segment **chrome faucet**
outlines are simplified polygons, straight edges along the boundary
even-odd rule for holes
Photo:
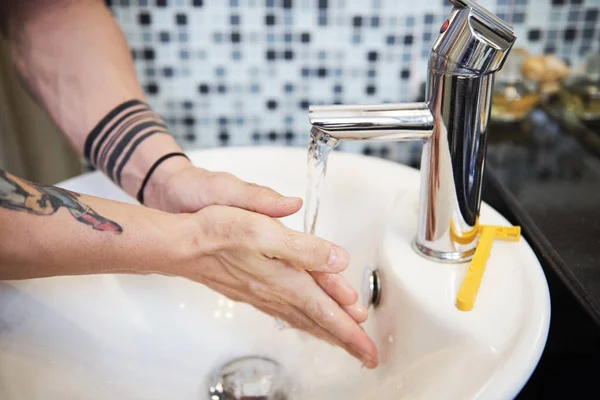
[[[309,112],[311,135],[319,135],[334,144],[341,140],[397,141],[424,140],[421,164],[421,179],[419,221],[413,246],[419,254],[437,261],[462,262],[471,260],[477,245],[478,218],[481,200],[481,191],[486,152],[486,132],[490,114],[494,73],[500,70],[516,39],[512,27],[474,2],[467,0],[451,0],[454,5],[452,12],[441,28],[440,34],[433,45],[428,67],[426,102],[402,104],[311,106]]]

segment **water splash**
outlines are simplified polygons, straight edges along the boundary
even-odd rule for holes
[[[304,226],[304,232],[314,234],[317,222],[320,199],[324,180],[326,173],[327,160],[330,152],[340,141],[313,127],[310,133],[310,140],[308,150],[308,180]]]

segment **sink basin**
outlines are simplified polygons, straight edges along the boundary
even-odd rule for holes
[[[351,264],[344,274],[366,301],[365,270],[378,269],[381,279],[381,300],[364,325],[380,351],[380,367],[368,371],[345,352],[291,329],[286,329],[270,317],[245,304],[233,302],[199,284],[180,278],[151,275],[105,275],[49,278],[23,281],[0,282],[0,399],[208,399],[207,380],[213,369],[238,356],[264,356],[281,364],[290,382],[288,399],[509,399],[516,395],[534,370],[543,350],[549,326],[550,304],[547,284],[539,262],[524,239],[517,243],[495,242],[474,310],[462,313],[455,306],[456,295],[469,264],[439,264],[420,257],[410,248],[416,229],[419,183],[418,171],[405,166],[373,158],[335,152],[331,154],[316,234],[344,246],[350,252]],[[194,164],[214,170],[226,170],[246,180],[267,185],[287,195],[304,196],[306,181],[306,153],[305,149],[263,148],[234,148],[190,152]],[[99,173],[90,173],[65,182],[61,186],[78,192],[130,202],[134,201]],[[507,220],[483,203],[480,221],[485,224],[508,225]],[[301,231],[302,214],[283,219],[284,224]]]

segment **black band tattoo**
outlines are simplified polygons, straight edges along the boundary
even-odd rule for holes
[[[21,211],[36,215],[44,216],[53,215],[61,208],[65,208],[77,221],[90,226],[95,230],[119,234],[124,231],[119,224],[100,215],[87,205],[78,200],[79,194],[58,187],[35,184],[16,177],[0,170],[0,207],[10,210]]]
[[[131,100],[121,104],[106,115],[96,126],[87,137],[84,147],[84,155],[91,165],[105,172],[108,177],[121,187],[123,170],[143,141],[156,134],[168,134],[168,129],[166,125],[150,108],[147,104],[138,100]]]

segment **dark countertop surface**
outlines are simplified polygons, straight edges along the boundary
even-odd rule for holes
[[[488,181],[497,187],[507,205],[521,226],[528,239],[594,320],[600,325],[600,156],[600,145],[595,149],[596,143],[600,143],[600,128],[589,125],[585,132],[571,129],[546,111],[536,110],[526,121],[514,124],[491,124],[489,130],[487,168]]]
[[[552,313],[546,347],[534,373],[518,396],[517,400],[570,398],[575,399],[600,398],[600,390],[596,381],[600,375],[600,127],[583,127],[565,123],[549,110],[535,112],[528,121],[518,124],[499,124],[490,126],[487,165],[483,189],[483,200],[500,212],[512,223],[521,225],[524,236],[532,246],[544,269],[550,292]]]

